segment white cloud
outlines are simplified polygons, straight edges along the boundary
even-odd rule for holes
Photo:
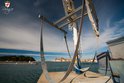
[[[110,20],[107,20],[105,26],[104,24],[105,28],[104,26],[103,29],[101,30],[103,30],[100,34],[100,35],[98,42],[95,36],[93,36],[95,35],[89,32],[85,35],[87,36],[83,36],[82,39],[82,46],[81,46],[83,51],[85,52],[86,51],[96,51],[94,50],[99,49],[107,46],[106,43],[107,42],[113,39],[115,39],[122,36],[124,29],[124,28],[120,28],[118,25],[118,23],[122,23],[124,21],[122,20],[118,22],[115,22],[117,23],[113,26],[110,26]]]
[[[40,48],[36,47],[36,46],[40,45],[38,44],[39,42],[39,38],[38,40],[39,35],[34,32],[29,29],[29,30],[25,28],[24,30],[24,28],[20,28],[14,27],[10,26],[12,27],[5,27],[0,29],[0,48],[6,48],[21,49],[33,50],[37,50]]]
[[[8,25],[6,24],[2,26],[1,25],[0,32],[0,48],[8,48],[17,49],[32,50],[39,51],[40,49],[40,32],[41,24],[39,23],[32,23],[32,22],[25,25],[21,25],[21,24],[16,25],[8,24]],[[58,30],[57,30],[52,27],[46,25],[43,29],[43,33],[44,47],[45,51],[62,52],[66,52],[66,49],[64,40],[63,33],[62,33]],[[24,28],[25,27],[27,28]]]

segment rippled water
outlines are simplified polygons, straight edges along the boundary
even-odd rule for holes
[[[41,69],[40,65],[28,64],[1,64],[0,67],[0,83],[36,83],[41,73]]]
[[[40,63],[38,64],[0,64],[0,83],[37,83],[38,80],[42,72],[41,68],[41,64]],[[64,63],[58,62],[47,62],[48,67],[48,71],[66,71],[68,67],[69,63],[65,62]],[[98,66],[98,64],[96,63],[94,63],[92,69],[90,70],[97,72]],[[82,66],[85,67],[90,65],[90,63],[82,63]]]

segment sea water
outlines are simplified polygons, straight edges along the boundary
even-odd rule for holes
[[[0,64],[0,83],[37,83],[37,82],[39,78],[42,73],[42,71],[41,64],[39,63],[37,64]],[[69,65],[69,62],[47,62],[48,70],[49,71],[66,71]],[[97,63],[93,63],[93,65],[91,69],[91,71],[97,72],[98,68],[98,64]],[[82,63],[82,65],[81,63],[82,67],[86,67],[91,65],[91,63]]]

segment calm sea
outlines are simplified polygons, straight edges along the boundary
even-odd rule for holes
[[[41,65],[40,63],[36,64],[0,64],[0,83],[37,83],[38,80],[42,72]],[[68,67],[69,63],[67,62],[47,62],[48,67],[48,71],[66,71]],[[93,67],[92,65],[91,71],[97,72],[98,68],[98,64],[97,63],[93,63]],[[81,63],[82,67],[86,67],[90,65],[90,63],[82,63],[82,65]]]

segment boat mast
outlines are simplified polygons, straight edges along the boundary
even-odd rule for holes
[[[76,49],[77,41],[78,40],[78,28],[76,22],[73,21],[78,16],[74,15],[67,19],[67,21],[71,22],[68,26],[69,28],[72,29],[73,32],[74,51]],[[75,11],[74,4],[72,0],[62,0],[63,3],[64,9],[65,10],[65,14],[68,15],[73,12]],[[77,67],[79,67],[80,70],[80,64],[79,61],[80,59],[79,59],[79,52],[78,52],[78,56],[77,56]],[[78,50],[79,51],[79,50]]]
[[[77,34],[78,30],[77,32],[77,26],[75,22],[73,22],[73,19],[76,18],[76,14],[74,17],[74,15],[67,19],[69,22],[72,22],[67,26],[73,30],[73,36],[74,46],[74,50],[75,48],[77,43],[77,39],[78,33]],[[72,0],[63,0],[63,4],[65,12],[66,16],[67,15],[75,11],[74,5]]]

